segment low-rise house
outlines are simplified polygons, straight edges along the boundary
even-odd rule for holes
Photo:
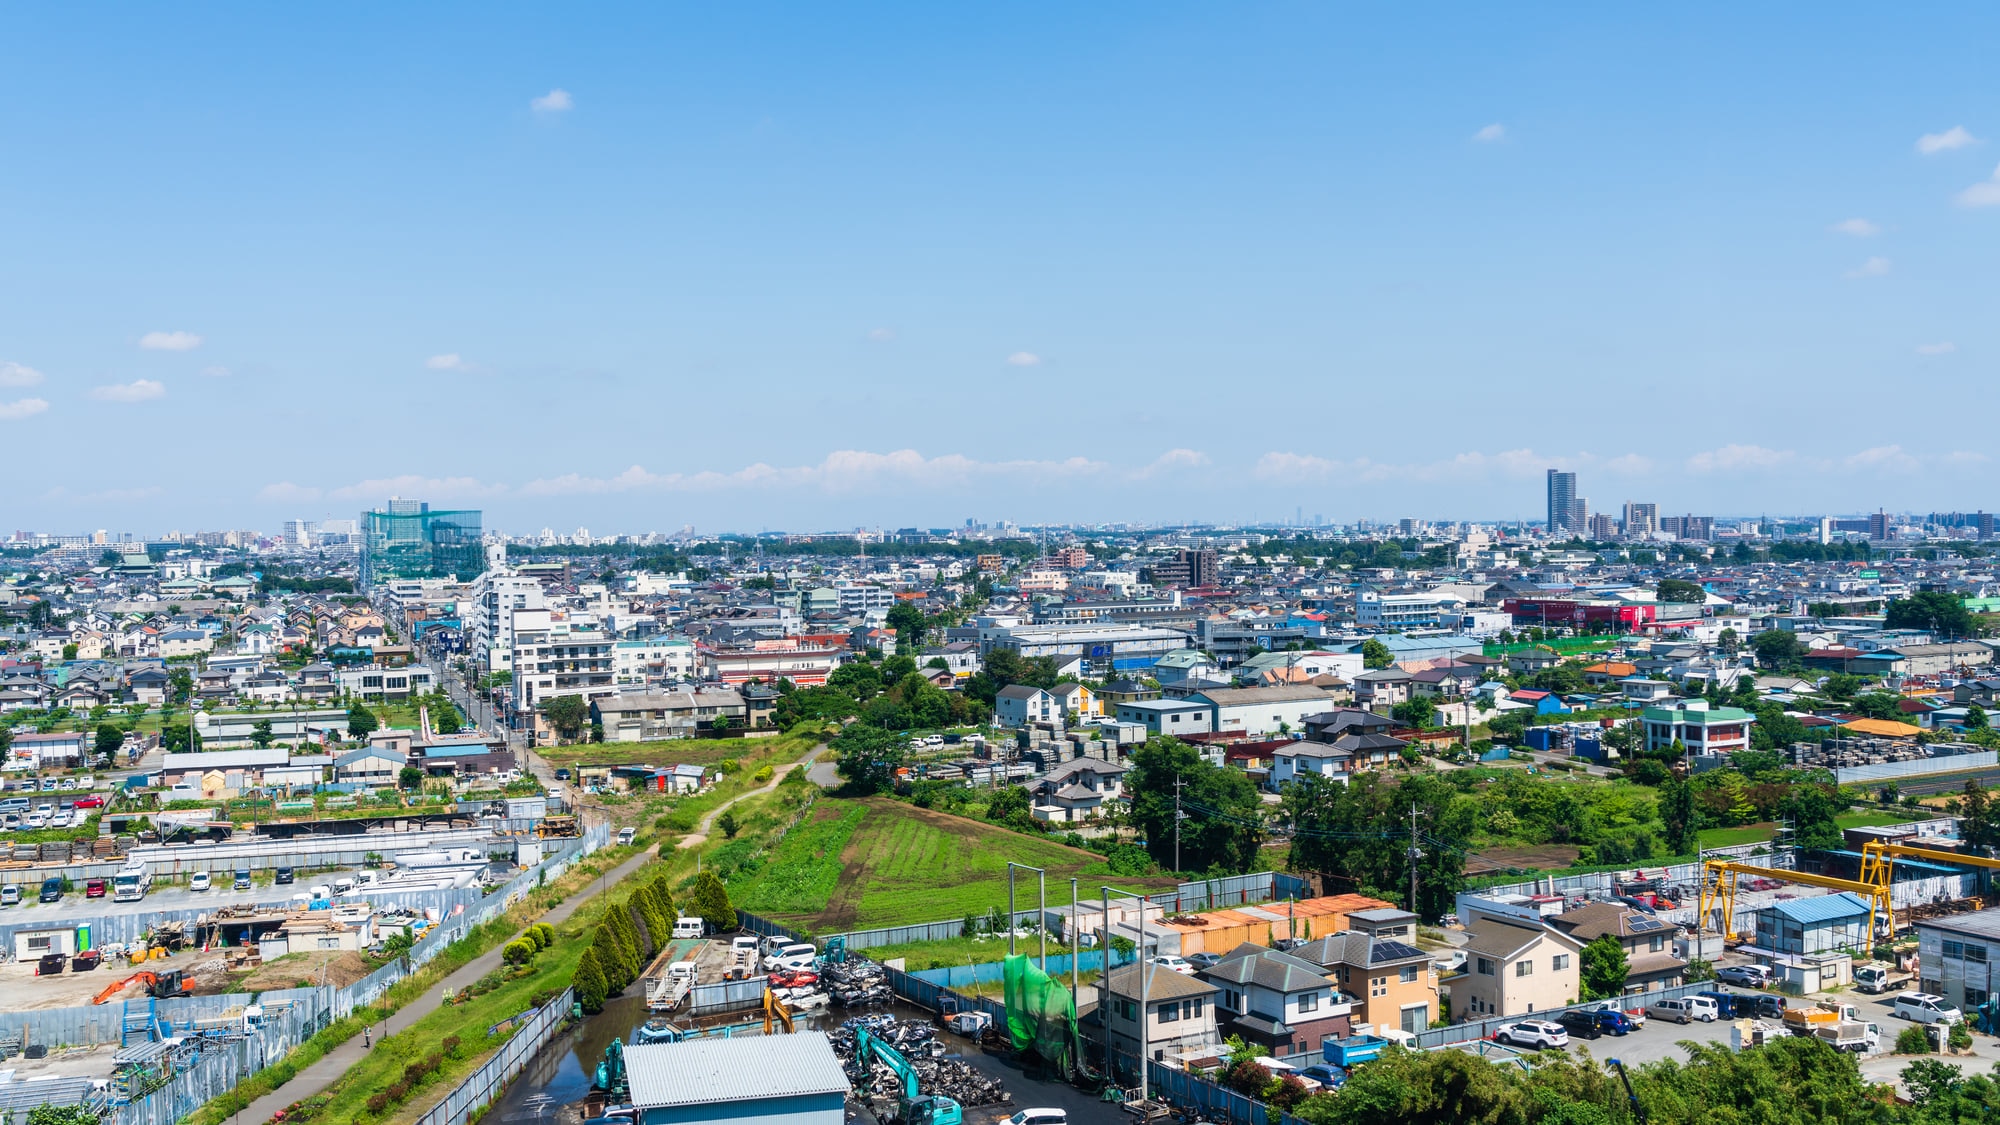
[[[1222,1050],[1215,1003],[1220,989],[1212,983],[1149,963],[1143,962],[1112,969],[1100,984],[1097,1020],[1108,1020],[1111,1050],[1130,1056],[1139,1055],[1142,979],[1147,1044],[1152,1060],[1184,1068],[1218,1058]]]
[[[1518,924],[1483,915],[1474,922],[1468,942],[1463,946],[1468,957],[1465,973],[1449,982],[1454,1018],[1463,1019],[1523,1016],[1567,1006],[1580,998],[1580,956],[1582,944],[1566,934],[1540,926]]]
[[[350,783],[381,787],[394,787],[398,784],[400,772],[408,763],[407,756],[379,746],[367,746],[334,758],[334,781],[341,783]]]
[[[1412,673],[1394,666],[1366,671],[1352,680],[1355,701],[1366,706],[1392,706],[1409,699],[1414,688],[1415,679]]]
[[[1651,991],[1683,984],[1687,963],[1675,954],[1672,944],[1679,928],[1650,914],[1616,903],[1595,902],[1558,915],[1549,921],[1552,926],[1584,944],[1608,935],[1616,939],[1625,952],[1628,968],[1625,991],[1631,993]]]
[[[1308,775],[1346,782],[1354,771],[1354,756],[1349,750],[1314,741],[1294,741],[1282,745],[1272,753],[1269,784],[1275,789]]]
[[[1321,937],[1295,950],[1293,955],[1316,964],[1354,1001],[1353,1020],[1377,1029],[1424,1030],[1439,1014],[1437,976],[1428,953],[1407,941],[1377,936],[1360,928]]]
[[[1144,726],[1149,735],[1181,735],[1210,733],[1213,708],[1199,701],[1183,699],[1152,699],[1119,703],[1116,708],[1116,719],[1122,723],[1132,723]]]
[[[1089,717],[1102,714],[1102,707],[1092,690],[1086,685],[1075,682],[1066,682],[1047,689],[1055,705],[1063,715],[1074,717]]]
[[[1310,959],[1245,942],[1227,953],[1221,961],[1196,975],[1221,990],[1216,998],[1218,1033],[1224,1037],[1241,1036],[1245,1042],[1261,1045],[1275,1055],[1299,1054],[1316,1049],[1324,1037],[1344,1037],[1349,1033],[1353,1001],[1331,982],[1324,970]]]
[[[1062,713],[1058,708],[1054,697],[1046,690],[1022,684],[1013,684],[999,690],[995,699],[995,720],[998,725],[1010,728],[1020,728],[1036,722],[1048,723],[1061,721]]]
[[[1275,733],[1302,728],[1307,718],[1324,712],[1329,701],[1326,693],[1311,685],[1286,685],[1271,687],[1206,689],[1189,696],[1188,701],[1208,704],[1211,708],[1210,729],[1215,732],[1253,734]]]
[[[1122,778],[1130,769],[1124,764],[1080,757],[1058,765],[1036,781],[1031,791],[1033,798],[1033,814],[1037,819],[1059,823],[1092,819],[1102,814],[1106,802],[1123,799]]]
[[[590,708],[603,729],[606,742],[632,742],[694,737],[699,729],[747,725],[747,705],[741,692],[731,688],[709,688],[690,691],[626,691],[590,700]]]

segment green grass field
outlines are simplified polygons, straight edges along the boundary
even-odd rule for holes
[[[779,761],[794,759],[812,747],[815,738],[779,735],[754,739],[685,739],[651,742],[582,744],[538,749],[537,754],[556,766],[667,765],[671,764],[712,765],[727,759],[740,759],[777,750],[789,751]]]
[[[1729,847],[1770,841],[1776,833],[1777,825],[1769,821],[1740,827],[1707,829],[1699,832],[1699,846],[1705,848]]]
[[[745,909],[827,932],[948,920],[1007,906],[1007,862],[1046,868],[1050,901],[1068,903],[1070,877],[1081,876],[1083,897],[1095,898],[1102,883],[1154,890],[1172,887],[1172,879],[1131,880],[1110,876],[1098,854],[966,819],[879,798],[853,802],[823,797],[808,820],[792,831],[754,872],[740,873],[731,883],[731,899]],[[1034,872],[1017,873],[1017,909],[1035,904],[1040,886]]]
[[[1915,820],[1925,819],[1927,812],[1911,811],[1887,811],[1851,812],[1836,816],[1836,824],[1843,829],[1859,827],[1884,826],[1904,823]]]

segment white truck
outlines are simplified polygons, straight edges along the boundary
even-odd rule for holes
[[[1873,1054],[1880,1048],[1880,1032],[1877,1024],[1843,1020],[1836,1023],[1819,1025],[1814,1028],[1813,1034],[1838,1050],[1863,1054]]]
[[[151,885],[151,875],[145,863],[134,861],[115,874],[113,881],[113,901],[123,902],[138,901],[145,897]]]
[[[648,1009],[656,1012],[671,1011],[679,1007],[695,983],[696,975],[696,964],[690,961],[678,961],[669,965],[664,975],[646,980],[646,994]]]
[[[1902,990],[1914,978],[1911,973],[1899,970],[1892,964],[1881,962],[1868,962],[1856,966],[1853,971],[1853,978],[1857,989],[1865,993],[1876,994]]]
[[[757,973],[759,959],[759,941],[755,934],[740,934],[731,941],[729,963],[724,972],[724,981],[747,980]]]

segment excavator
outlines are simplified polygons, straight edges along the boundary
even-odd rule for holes
[[[786,1034],[793,1034],[794,1028],[792,1013],[768,986],[763,993],[763,1034],[767,1036],[773,1034],[774,1017]]]
[[[173,970],[157,972],[143,970],[107,986],[92,1000],[93,1004],[100,1005],[109,1001],[127,986],[136,982],[144,984],[148,996],[161,999],[189,995],[191,991],[184,982],[184,970]]]
[[[963,1119],[961,1104],[950,1098],[942,1095],[921,1095],[917,1073],[899,1052],[874,1036],[864,1027],[856,1030],[856,1054],[858,1060],[866,1060],[871,1056],[889,1068],[901,1082],[902,1090],[897,1100],[897,1119],[901,1125],[962,1125]]]

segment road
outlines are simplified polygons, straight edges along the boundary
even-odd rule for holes
[[[715,820],[725,811],[737,803],[753,796],[773,791],[789,772],[802,766],[807,767],[809,779],[816,759],[829,748],[822,742],[797,762],[786,764],[776,769],[770,782],[762,786],[739,795],[723,803],[702,818],[691,833],[683,837],[676,846],[681,849],[693,848],[705,843]]]
[[[248,1106],[247,1118],[256,1122],[268,1122],[279,1111],[300,1100],[322,1091],[359,1062],[368,1049],[387,1049],[414,1058],[421,1053],[418,1043],[393,1041],[391,1037],[409,1030],[415,1023],[443,1006],[443,991],[465,987],[501,967],[504,944],[493,949],[445,978],[438,987],[403,1007],[374,1028],[375,1048],[369,1047],[362,1035],[349,1040],[297,1075],[293,1080]],[[570,917],[579,906],[611,887],[655,857],[650,850],[633,856],[601,878],[599,882],[558,905],[539,920],[556,926]]]

